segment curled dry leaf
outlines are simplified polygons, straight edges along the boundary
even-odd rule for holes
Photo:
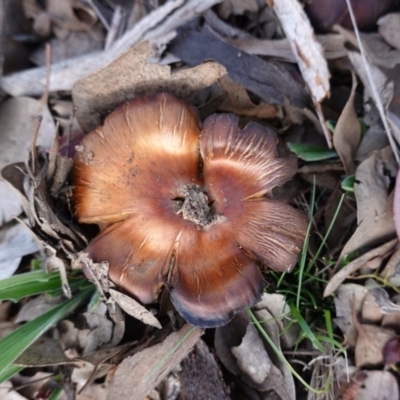
[[[108,261],[109,265],[109,277],[114,284],[143,303],[151,303],[156,301],[163,286],[168,288],[177,311],[194,326],[210,327],[222,325],[230,320],[236,312],[253,305],[260,298],[265,282],[255,259],[275,271],[290,271],[296,263],[307,228],[306,217],[297,210],[270,197],[271,190],[291,178],[298,168],[295,158],[278,158],[276,152],[276,136],[271,130],[254,123],[248,124],[243,130],[239,130],[237,117],[230,114],[211,115],[205,122],[202,131],[194,109],[169,94],[162,93],[151,97],[138,98],[122,105],[107,118],[105,124],[85,137],[75,158],[73,170],[75,213],[81,223],[96,223],[106,227],[90,244],[86,250],[94,262]]]
[[[126,313],[148,325],[161,329],[162,327],[160,323],[149,310],[148,310],[141,305],[135,300],[128,296],[113,289],[108,289],[111,296],[117,303]]]
[[[392,209],[393,205],[393,197],[390,193],[392,177],[396,176],[398,168],[392,152],[390,148],[386,147],[373,153],[365,160],[360,164],[356,171],[356,182],[354,186],[355,195],[357,203],[357,217],[358,227],[353,235],[343,248],[337,264],[337,266],[341,264],[344,256],[354,253],[356,251],[364,251],[390,239],[395,235],[395,231],[393,213]],[[370,253],[368,260],[372,259],[372,256],[383,256],[382,251],[377,251],[376,254]],[[325,295],[331,294],[333,290],[326,288]],[[382,250],[386,251],[391,249],[383,247]],[[346,273],[342,270],[338,272],[343,275]],[[351,267],[347,266],[350,270],[354,267],[354,263]]]
[[[392,253],[394,249],[398,243],[398,239],[394,239],[368,252],[354,260],[338,271],[329,281],[325,289],[324,293],[324,297],[331,295],[340,285],[344,280],[352,275],[352,274],[358,272],[362,268],[367,265],[368,262],[377,258],[381,261]]]
[[[77,118],[84,130],[92,130],[101,124],[101,116],[105,116],[123,102],[129,99],[145,93],[152,94],[164,90],[172,93],[184,99],[189,100],[195,97],[201,90],[210,86],[227,73],[225,68],[216,62],[209,62],[194,68],[180,71],[172,75],[170,66],[162,66],[148,62],[147,59],[154,53],[149,42],[144,42],[128,51],[105,68],[76,82],[72,91],[74,103],[77,108]]]
[[[233,80],[227,75],[223,75],[217,82],[218,87],[226,93],[226,99],[218,106],[218,110],[226,112],[231,112],[239,116],[246,116],[263,119],[274,118],[278,112],[276,106],[262,102],[255,104],[251,101],[245,88]]]
[[[353,82],[350,96],[336,124],[333,136],[333,144],[342,162],[347,175],[353,175],[356,169],[355,162],[355,157],[361,137],[361,127],[354,108],[354,101],[356,93],[357,83],[356,75],[353,72],[352,77],[352,82]]]

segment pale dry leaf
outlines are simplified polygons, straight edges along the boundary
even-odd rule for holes
[[[275,118],[278,112],[277,107],[271,104],[268,104],[262,101],[258,104],[254,104],[250,99],[248,94],[245,88],[233,80],[227,75],[223,75],[217,82],[217,86],[226,93],[226,97],[223,102],[219,105],[218,109],[225,112],[231,112],[237,115],[246,116],[263,119]]]
[[[351,276],[353,273],[357,272],[366,265],[369,261],[379,257],[382,259],[386,258],[387,256],[391,254],[398,243],[398,239],[397,238],[383,244],[364,254],[351,262],[337,272],[329,281],[325,288],[324,297],[328,296],[334,293],[344,280]]]
[[[78,334],[80,346],[83,350],[83,354],[88,354],[108,343],[111,341],[113,333],[113,324],[107,315],[107,305],[100,301],[96,306],[83,314],[86,320],[86,325],[90,330],[90,332],[81,336]]]
[[[294,382],[291,383],[290,379],[293,379],[289,371],[281,371],[279,367],[279,359],[273,351],[269,351],[265,346],[265,342],[261,340],[261,335],[253,325],[250,320],[249,315],[245,312],[240,312],[226,325],[216,329],[214,344],[219,359],[232,374],[239,376],[249,385],[254,388],[261,391],[275,390],[278,395],[284,400],[295,400]],[[269,320],[275,325],[270,332],[275,343],[279,346],[279,331],[273,318],[266,310],[261,310],[254,313],[261,313],[265,312],[260,319],[267,315]],[[254,376],[254,362],[250,359],[255,359],[261,357],[264,367],[259,376]],[[243,354],[249,338],[253,341],[254,347],[250,346],[247,350],[247,356]],[[243,343],[243,338],[247,335],[246,343]],[[259,339],[254,338],[255,333],[259,335]],[[271,364],[267,373],[268,363]],[[261,380],[262,376],[266,376],[264,380]],[[247,361],[250,365],[245,365]]]
[[[399,287],[400,285],[400,248],[397,248],[396,250],[389,259],[380,275],[384,280],[389,282],[393,285]]]
[[[143,398],[166,377],[171,370],[176,367],[191,350],[200,338],[204,331],[186,324],[179,331],[171,334],[161,343],[141,351],[133,356],[124,359],[118,367],[110,386],[107,398],[109,400],[119,400],[125,398],[129,398],[132,394],[132,388],[135,388],[135,396],[138,400]]]
[[[383,37],[385,41],[393,47],[400,50],[400,13],[391,13],[387,14],[382,17],[377,21],[378,29],[379,34]]]
[[[81,361],[76,362],[77,366],[74,369],[71,376],[71,380],[76,386],[76,391],[81,391],[85,387],[92,381],[96,379],[104,377],[113,367],[112,365],[104,364],[97,366],[95,366],[89,362]]]
[[[84,130],[89,131],[95,128],[101,124],[101,117],[106,115],[125,101],[140,95],[166,91],[173,93],[179,97],[188,100],[197,95],[199,91],[210,86],[227,73],[225,68],[216,62],[210,62],[172,74],[169,66],[164,66],[148,63],[147,59],[154,53],[149,42],[145,42],[131,49],[109,65],[98,72],[80,80],[74,86],[72,92],[74,103],[77,108],[77,118]]]
[[[108,289],[111,296],[116,302],[126,313],[148,325],[152,326],[156,328],[161,329],[162,327],[160,323],[151,312],[144,307],[132,298],[118,291],[113,289]]]
[[[3,400],[28,400],[27,398],[23,396],[18,392],[13,389],[13,385],[11,381],[5,381],[0,384],[0,395]]]
[[[280,330],[280,344],[283,349],[291,349],[296,343],[299,336],[300,328],[292,316],[284,295],[276,293],[269,293],[263,292],[260,302],[256,303],[253,307],[254,310],[261,310],[266,309],[273,317]]]
[[[37,117],[42,116],[37,143],[45,148],[50,148],[55,132],[55,125],[51,115],[46,105],[35,99],[26,97],[19,97],[15,98],[11,98],[2,103],[0,107],[0,125],[1,127],[0,140],[2,144],[2,150],[0,156],[0,169],[11,163],[20,162],[24,162],[28,157],[28,153],[31,148],[31,140],[38,122]]]
[[[340,286],[337,291],[334,300],[336,312],[336,317],[334,320],[335,324],[339,327],[343,334],[345,339],[345,344],[351,347],[355,347],[358,334],[353,317],[354,313],[358,315],[362,308],[363,301],[368,291],[364,286],[353,284],[346,284]]]
[[[400,239],[400,169],[397,174],[395,187],[394,192],[393,206],[394,222],[397,235]]]
[[[28,322],[42,315],[48,311],[52,309],[57,305],[59,305],[63,300],[59,297],[54,297],[46,295],[41,295],[37,297],[29,300],[24,303],[16,316],[15,323],[19,323]]]
[[[246,34],[244,37],[236,37],[238,36],[224,38],[225,41],[245,52],[249,54],[274,57],[290,62],[295,62],[297,61],[291,47],[288,39],[260,39]],[[336,34],[316,35],[317,41],[321,44],[324,54],[324,56],[327,60],[340,58],[346,56],[346,52],[344,47],[345,39],[340,35]]]
[[[354,73],[352,75],[352,83],[353,81],[351,92],[348,100],[336,124],[333,135],[333,141],[334,147],[343,163],[344,168],[347,175],[353,175],[356,169],[355,162],[355,156],[361,137],[361,127],[354,108],[354,103],[357,85],[357,79]]]
[[[374,296],[371,292],[368,292],[365,297],[363,302],[361,314],[361,318],[363,322],[370,324],[380,324],[383,318],[384,314],[378,304]]]
[[[215,332],[214,343],[216,353],[219,359],[223,364],[232,374],[240,376],[241,375],[241,371],[238,365],[236,357],[232,353],[231,349],[235,346],[239,346],[246,332],[248,324],[250,323],[250,319],[247,313],[239,311],[229,323],[223,326],[216,328]]]
[[[15,189],[4,179],[0,177],[0,226],[10,221],[15,217],[21,214],[22,210],[22,206],[19,200],[19,196],[15,193]]]
[[[267,350],[273,364],[270,375],[264,383],[262,390],[274,390],[282,400],[296,400],[296,390],[293,376],[287,365],[281,360],[273,349],[272,350],[268,344],[265,344]],[[254,311],[254,314],[265,331],[278,349],[281,350],[280,339],[280,329],[273,315],[265,309]]]
[[[382,371],[375,370],[371,371],[364,371],[369,376],[364,380],[362,385],[358,389],[357,394],[354,400],[390,400],[399,398],[399,390],[398,383],[395,377],[391,372],[387,371]]]
[[[265,349],[256,327],[252,324],[248,324],[245,334],[240,345],[231,348],[232,354],[236,357],[240,370],[258,385],[262,384],[268,376],[272,367],[272,363]]]
[[[353,235],[343,248],[337,264],[338,266],[342,261],[344,256],[364,249],[370,248],[377,244],[394,236],[395,231],[392,207],[393,203],[393,196],[390,194],[392,177],[396,175],[398,168],[392,152],[390,148],[386,147],[373,153],[357,167],[355,176],[357,181],[354,186],[354,190],[357,203],[357,217],[358,227]]]
[[[387,109],[393,98],[394,86],[394,82],[390,80],[382,70],[368,62],[368,60],[359,53],[354,51],[348,51],[348,56],[354,67],[364,86],[364,98],[365,102],[370,98],[372,99],[378,111],[385,129],[390,144],[394,153],[395,158],[399,163],[399,156],[397,153],[397,147],[395,140],[400,144],[400,133],[398,129],[393,129],[388,116]]]
[[[383,364],[383,350],[387,342],[397,336],[394,330],[373,325],[357,323],[358,336],[355,348],[355,365],[360,368]]]
[[[16,222],[11,222],[3,226],[0,230],[0,279],[4,279],[12,276],[17,269],[23,256],[39,251],[39,247],[37,242],[29,229],[22,223],[15,221]]]

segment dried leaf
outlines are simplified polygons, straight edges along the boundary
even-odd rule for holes
[[[0,107],[0,124],[1,128],[0,138],[2,145],[2,151],[0,157],[0,169],[9,164],[21,161],[24,162],[28,157],[28,153],[31,148],[31,140],[37,124],[37,117],[42,116],[37,143],[45,148],[50,148],[55,132],[55,125],[48,109],[43,103],[36,99],[25,97],[19,97],[15,98],[11,98],[2,103]]]
[[[19,222],[12,222],[0,228],[0,279],[4,279],[12,276],[17,269],[23,256],[37,252],[39,249],[38,245],[34,237],[28,228],[23,224]]]
[[[190,399],[210,399],[227,400],[231,398],[227,393],[227,389],[226,384],[223,380],[222,373],[217,362],[205,343],[201,340],[196,343],[194,350],[181,362],[181,370],[178,376],[179,380],[180,392],[179,397]]]
[[[358,367],[365,367],[375,365],[383,364],[383,350],[387,342],[397,336],[394,330],[380,327],[374,325],[362,324],[356,323],[358,335],[355,351],[355,365]]]
[[[269,355],[276,369],[273,368],[269,377],[264,384],[263,389],[268,390],[272,389],[279,395],[282,400],[296,400],[296,392],[293,375],[287,366],[277,355],[273,349],[266,345]],[[276,320],[271,313],[264,309],[253,312],[266,332],[279,350],[281,350],[280,339],[280,330]]]
[[[398,239],[394,239],[364,254],[348,264],[336,273],[329,281],[325,289],[324,293],[324,297],[328,296],[334,293],[343,281],[351,275],[359,270],[366,265],[369,261],[374,259],[378,257],[384,258],[390,254],[398,243]]]
[[[396,338],[389,340],[384,347],[383,352],[383,362],[385,366],[398,363],[400,360],[400,338],[396,337]]]
[[[243,35],[246,37],[235,37],[225,38],[226,42],[249,54],[274,57],[291,62],[297,62],[296,58],[293,52],[288,39],[261,39],[248,35]],[[346,56],[346,52],[344,48],[345,39],[341,35],[335,34],[324,35],[316,36],[317,41],[321,44],[326,59],[336,59]]]
[[[343,163],[345,171],[347,175],[353,175],[356,169],[355,162],[355,156],[361,137],[361,127],[354,108],[354,101],[356,93],[357,81],[355,74],[352,74],[353,83],[350,96],[337,122],[333,136],[333,141],[334,147],[338,153]]]
[[[358,334],[353,318],[353,314],[358,315],[361,310],[364,299],[368,291],[364,286],[353,284],[346,284],[340,286],[337,291],[334,301],[336,310],[336,317],[334,320],[335,324],[340,328],[345,338],[345,342],[349,347],[355,347]]]
[[[384,400],[395,399],[399,398],[399,390],[398,383],[394,375],[388,371],[363,371],[368,374],[367,378],[364,380],[363,385],[359,387],[357,394],[356,400],[373,400],[380,399]]]
[[[70,359],[66,357],[62,349],[58,340],[55,340],[45,336],[43,336],[36,341],[15,360],[13,364],[20,365],[26,367],[32,367],[49,366],[67,364],[71,363]]]
[[[231,79],[227,74],[219,79],[217,83],[218,87],[226,93],[226,98],[218,107],[219,111],[231,112],[237,115],[248,116],[256,118],[265,119],[276,117],[277,111],[277,107],[263,102],[259,104],[254,104],[250,99],[246,89],[236,82]]]
[[[226,74],[225,68],[214,62],[209,62],[190,69],[171,74],[170,67],[148,63],[147,59],[154,53],[149,42],[145,42],[133,48],[109,65],[98,72],[80,80],[74,85],[72,94],[77,111],[77,118],[83,129],[89,131],[101,125],[101,117],[107,114],[125,101],[145,93],[149,94],[164,91],[171,92],[184,99],[188,100],[197,95],[199,91],[210,86]]]
[[[400,50],[400,13],[390,13],[385,15],[378,20],[377,24],[379,33],[385,40],[388,43],[393,47]]]
[[[15,217],[22,213],[22,205],[20,204],[19,197],[15,192],[15,190],[7,181],[0,177],[0,196],[1,200],[0,205],[0,226],[10,221]]]
[[[151,312],[141,305],[135,300],[128,296],[113,289],[108,289],[111,296],[117,303],[126,313],[148,325],[161,329],[162,327],[160,323]]]
[[[119,400],[125,397],[127,393],[131,393],[132,388],[135,388],[135,398],[142,399],[167,376],[170,371],[180,363],[183,359],[191,350],[203,333],[202,329],[192,327],[186,323],[180,330],[169,335],[162,343],[153,346],[125,359],[119,366],[115,374],[108,393],[107,400]]]
[[[280,344],[283,349],[290,349],[295,345],[298,339],[300,329],[298,325],[291,316],[290,309],[285,300],[285,296],[277,293],[269,293],[263,292],[261,299],[253,308],[255,310],[261,310],[266,309],[273,317],[275,323],[279,326],[280,334]]]
[[[337,264],[338,266],[342,261],[344,256],[358,251],[362,251],[382,242],[394,236],[395,232],[392,208],[392,198],[389,192],[391,185],[391,177],[395,176],[398,168],[391,150],[389,147],[375,152],[367,159],[360,164],[356,172],[356,183],[354,187],[357,204],[357,217],[358,225],[357,229],[351,238],[343,248]]]
[[[267,378],[270,372],[272,365],[272,363],[265,349],[256,327],[252,324],[248,324],[245,334],[240,345],[231,348],[232,354],[236,357],[240,370],[244,373],[257,385],[261,385]]]
[[[289,69],[285,66],[276,62],[267,62],[255,56],[251,56],[224,42],[217,35],[212,32],[208,26],[205,26],[200,30],[191,29],[190,27],[182,28],[179,35],[172,42],[169,47],[169,50],[190,66],[194,66],[211,59],[216,61],[225,67],[230,77],[245,88],[258,96],[268,104],[284,105],[285,100],[301,108],[309,106],[309,97],[305,90],[296,80],[291,74]]]

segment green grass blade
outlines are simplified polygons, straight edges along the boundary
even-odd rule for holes
[[[71,299],[66,301],[58,306],[20,327],[2,339],[0,341],[0,374],[27,348],[40,336],[58,321],[63,318],[72,311],[85,299],[91,294],[93,293],[93,286],[92,286],[83,290]]]
[[[307,228],[306,235],[303,246],[300,258],[299,266],[299,270],[298,287],[297,294],[296,307],[298,308],[300,307],[300,303],[302,284],[303,276],[306,265],[307,252],[313,221],[315,204],[316,192],[316,181],[314,175],[313,180],[313,187],[311,197],[311,202],[309,212],[309,223]]]
[[[314,347],[323,353],[325,352],[324,346],[323,346],[304,319],[297,307],[293,304],[289,302],[289,307],[292,314],[298,323],[305,337],[307,337],[312,343]]]
[[[4,369],[0,374],[0,384],[8,380],[21,371],[24,367],[17,365],[10,365]]]
[[[349,175],[351,176],[347,176],[341,183],[341,188],[346,191],[352,193],[354,193],[354,186],[356,182],[355,175]]]
[[[331,383],[332,378],[330,375],[323,389],[322,390],[318,390],[312,387],[296,372],[280,350],[264,329],[253,313],[249,308],[248,313],[251,319],[258,329],[262,335],[266,340],[274,352],[290,371],[299,381],[305,388],[316,394],[323,394],[327,393]]]
[[[61,280],[59,272],[46,273],[48,272],[41,270],[16,275],[0,281],[0,300],[9,300],[16,302],[25,297],[35,295],[42,293],[55,293],[61,291]],[[70,279],[69,281],[71,285],[78,282],[80,283],[86,280]]]
[[[287,145],[290,150],[295,153],[297,157],[305,161],[313,162],[314,161],[319,161],[333,158],[337,158],[338,156],[336,152],[327,148],[316,146],[299,143],[292,143],[290,141]]]

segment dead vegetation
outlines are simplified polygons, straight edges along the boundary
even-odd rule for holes
[[[0,200],[0,397],[6,399],[244,399],[394,399],[399,397],[400,273],[399,227],[400,187],[397,181],[400,135],[399,85],[400,43],[400,5],[396,0],[379,2],[379,7],[360,7],[359,1],[336,1],[335,9],[326,15],[326,0],[317,0],[305,6],[296,0],[174,0],[164,1],[70,0],[66,1],[8,0],[1,5],[3,75],[1,79],[0,128]],[[79,224],[74,211],[71,171],[75,153],[81,151],[83,136],[100,125],[110,113],[126,101],[166,91],[195,107],[202,122],[213,113],[234,113],[241,128],[254,121],[279,133],[278,157],[298,156],[298,171],[293,180],[267,194],[290,204],[309,216],[308,230],[301,256],[292,273],[275,272],[264,261],[263,272],[268,285],[259,301],[248,311],[241,311],[225,325],[210,330],[191,326],[175,311],[167,289],[152,304],[143,304],[120,292],[108,274],[109,263],[91,259],[84,250],[109,220],[96,225]],[[246,229],[236,224],[238,237]],[[268,223],[259,218],[264,229]],[[254,254],[246,253],[254,262]]]

